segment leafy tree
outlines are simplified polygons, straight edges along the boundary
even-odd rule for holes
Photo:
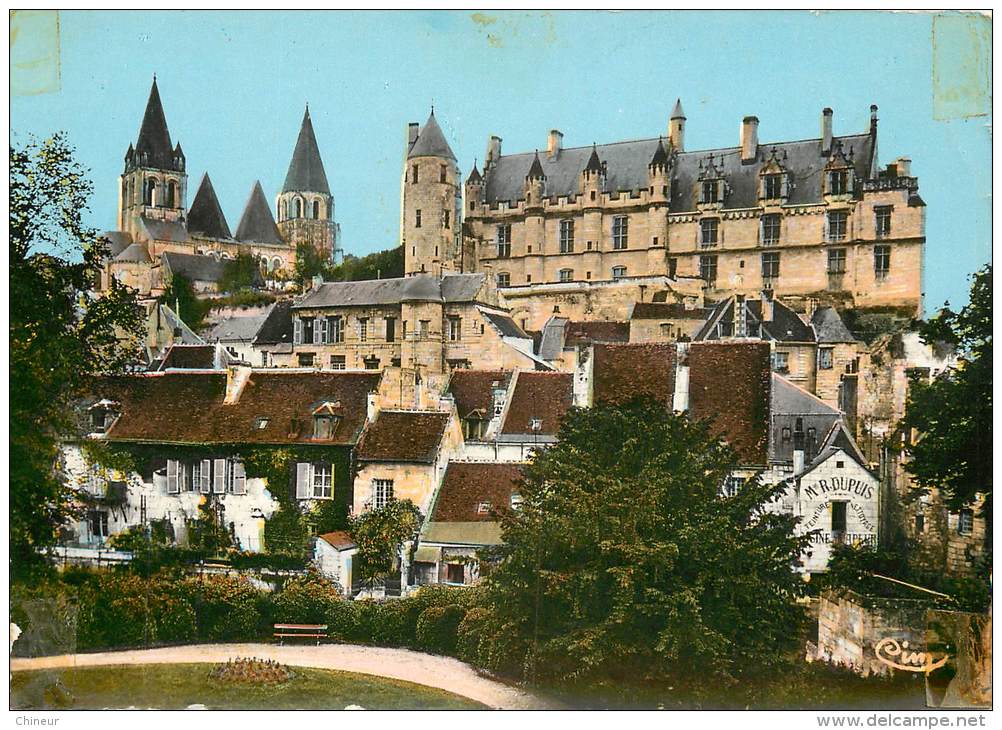
[[[925,488],[939,487],[950,509],[955,510],[974,502],[978,492],[987,495],[984,513],[991,520],[992,464],[992,267],[988,265],[974,274],[969,303],[958,314],[945,309],[936,317],[920,325],[920,334],[926,344],[944,342],[955,346],[959,363],[928,384],[916,381],[911,384],[903,427],[917,429],[920,437],[905,450],[910,458],[906,466],[917,484]]]
[[[220,519],[220,505],[215,501],[209,498],[204,498],[198,506],[198,517],[188,522],[188,544],[190,548],[200,551],[207,555],[218,555],[235,546],[232,536]]]
[[[794,569],[809,538],[793,534],[797,518],[762,511],[782,488],[749,481],[735,497],[720,497],[719,490],[735,461],[732,451],[709,436],[705,428],[652,402],[638,401],[571,412],[562,425],[557,446],[537,453],[524,472],[519,510],[501,515],[505,551],[484,585],[489,619],[480,618],[479,656],[492,670],[520,670],[532,680],[612,686],[698,677],[703,685],[710,677],[763,671],[796,645],[799,611],[794,602],[804,586]]]
[[[332,268],[330,262],[323,258],[319,251],[312,245],[306,242],[300,242],[296,248],[296,263],[294,269],[293,280],[302,288],[318,275],[327,280],[332,280]]]
[[[303,514],[295,503],[288,499],[280,499],[279,509],[265,522],[264,535],[265,548],[269,554],[278,555],[289,555],[301,558],[307,557],[309,553],[310,543],[309,529]]]
[[[235,292],[252,287],[260,283],[261,279],[259,264],[247,251],[239,251],[235,259],[227,261],[219,285],[220,291],[227,292]]]
[[[377,252],[361,257],[357,257],[350,255],[345,256],[344,261],[330,272],[329,281],[354,281],[393,278],[403,276],[403,246]]]
[[[314,505],[307,516],[315,534],[320,535],[334,531],[347,530],[349,523],[349,513],[348,506],[344,503],[331,500],[319,500]]]
[[[193,285],[187,277],[179,274],[174,274],[159,301],[173,309],[178,316],[193,330],[197,330],[201,328],[212,305],[212,300],[199,298],[196,294]]]
[[[371,583],[393,572],[396,567],[400,547],[404,541],[415,536],[421,524],[421,514],[417,507],[409,500],[392,500],[380,508],[372,509],[350,519],[348,531],[358,548],[354,563],[355,572],[362,580]]]
[[[73,513],[72,500],[58,462],[58,441],[72,430],[71,401],[85,392],[95,376],[121,371],[138,360],[144,317],[133,290],[112,279],[101,296],[94,295],[102,263],[108,255],[108,241],[83,222],[92,188],[63,133],[10,150],[10,250],[9,263],[10,419],[10,560],[13,579],[27,578],[44,564],[38,550],[54,544],[59,529]]]

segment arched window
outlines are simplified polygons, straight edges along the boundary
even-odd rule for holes
[[[166,201],[166,206],[172,208],[178,207],[178,184],[173,180],[168,183]]]
[[[284,264],[283,260],[279,257],[275,257],[273,260],[273,266],[272,270],[277,271],[282,268]]]
[[[279,210],[279,220],[288,220],[288,201],[284,199],[280,201]]]
[[[295,218],[303,218],[303,200],[297,197],[295,200]]]
[[[321,217],[321,204],[319,200],[314,200],[313,205],[313,218],[319,220]]]
[[[144,188],[144,204],[148,206],[155,206],[157,203],[157,181],[150,177],[146,182]]]

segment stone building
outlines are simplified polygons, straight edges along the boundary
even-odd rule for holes
[[[915,315],[921,311],[924,205],[905,157],[881,168],[877,156],[877,108],[871,107],[870,128],[862,134],[833,135],[831,109],[822,111],[820,137],[803,141],[760,143],[757,117],[744,118],[738,145],[703,151],[687,151],[684,143],[685,113],[677,102],[669,123],[668,136],[564,149],[562,133],[550,131],[545,151],[502,154],[500,137],[490,137],[482,174],[475,165],[465,183],[464,244],[477,271],[491,271],[501,288],[629,280],[634,277],[664,276],[677,283],[686,277],[701,280],[709,299],[770,289],[778,296],[821,296],[855,307],[896,307]],[[595,318],[624,319],[625,312]]]
[[[165,251],[231,261],[243,252],[254,257],[269,279],[289,278],[296,261],[296,246],[302,242],[312,245],[329,260],[339,255],[338,227],[334,219],[334,204],[307,109],[283,188],[277,200],[280,226],[276,222],[260,182],[254,184],[235,233],[229,227],[207,172],[202,178],[192,204],[187,206],[187,161],[179,143],[172,143],[157,84],[154,80],[136,144],[129,146],[119,184],[118,230],[107,233],[111,246],[102,279],[105,287],[111,276],[138,289],[142,295],[158,296],[167,283],[160,269],[161,256]]]

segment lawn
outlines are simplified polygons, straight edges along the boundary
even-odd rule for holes
[[[212,664],[115,666],[14,672],[11,687],[11,709],[182,709],[198,703],[209,709],[332,710],[354,705],[370,709],[394,710],[399,709],[485,709],[479,703],[442,691],[400,681],[344,672],[292,667],[293,677],[289,682],[273,685],[247,685],[218,682],[208,679]]]

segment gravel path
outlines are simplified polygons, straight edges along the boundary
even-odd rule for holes
[[[524,691],[480,676],[468,665],[456,659],[426,654],[409,650],[352,645],[284,646],[265,644],[214,644],[30,658],[12,658],[11,666],[12,671],[109,665],[194,663],[214,663],[238,657],[255,657],[275,660],[287,665],[352,672],[400,680],[444,690],[474,700],[494,709],[546,709],[554,706]]]

